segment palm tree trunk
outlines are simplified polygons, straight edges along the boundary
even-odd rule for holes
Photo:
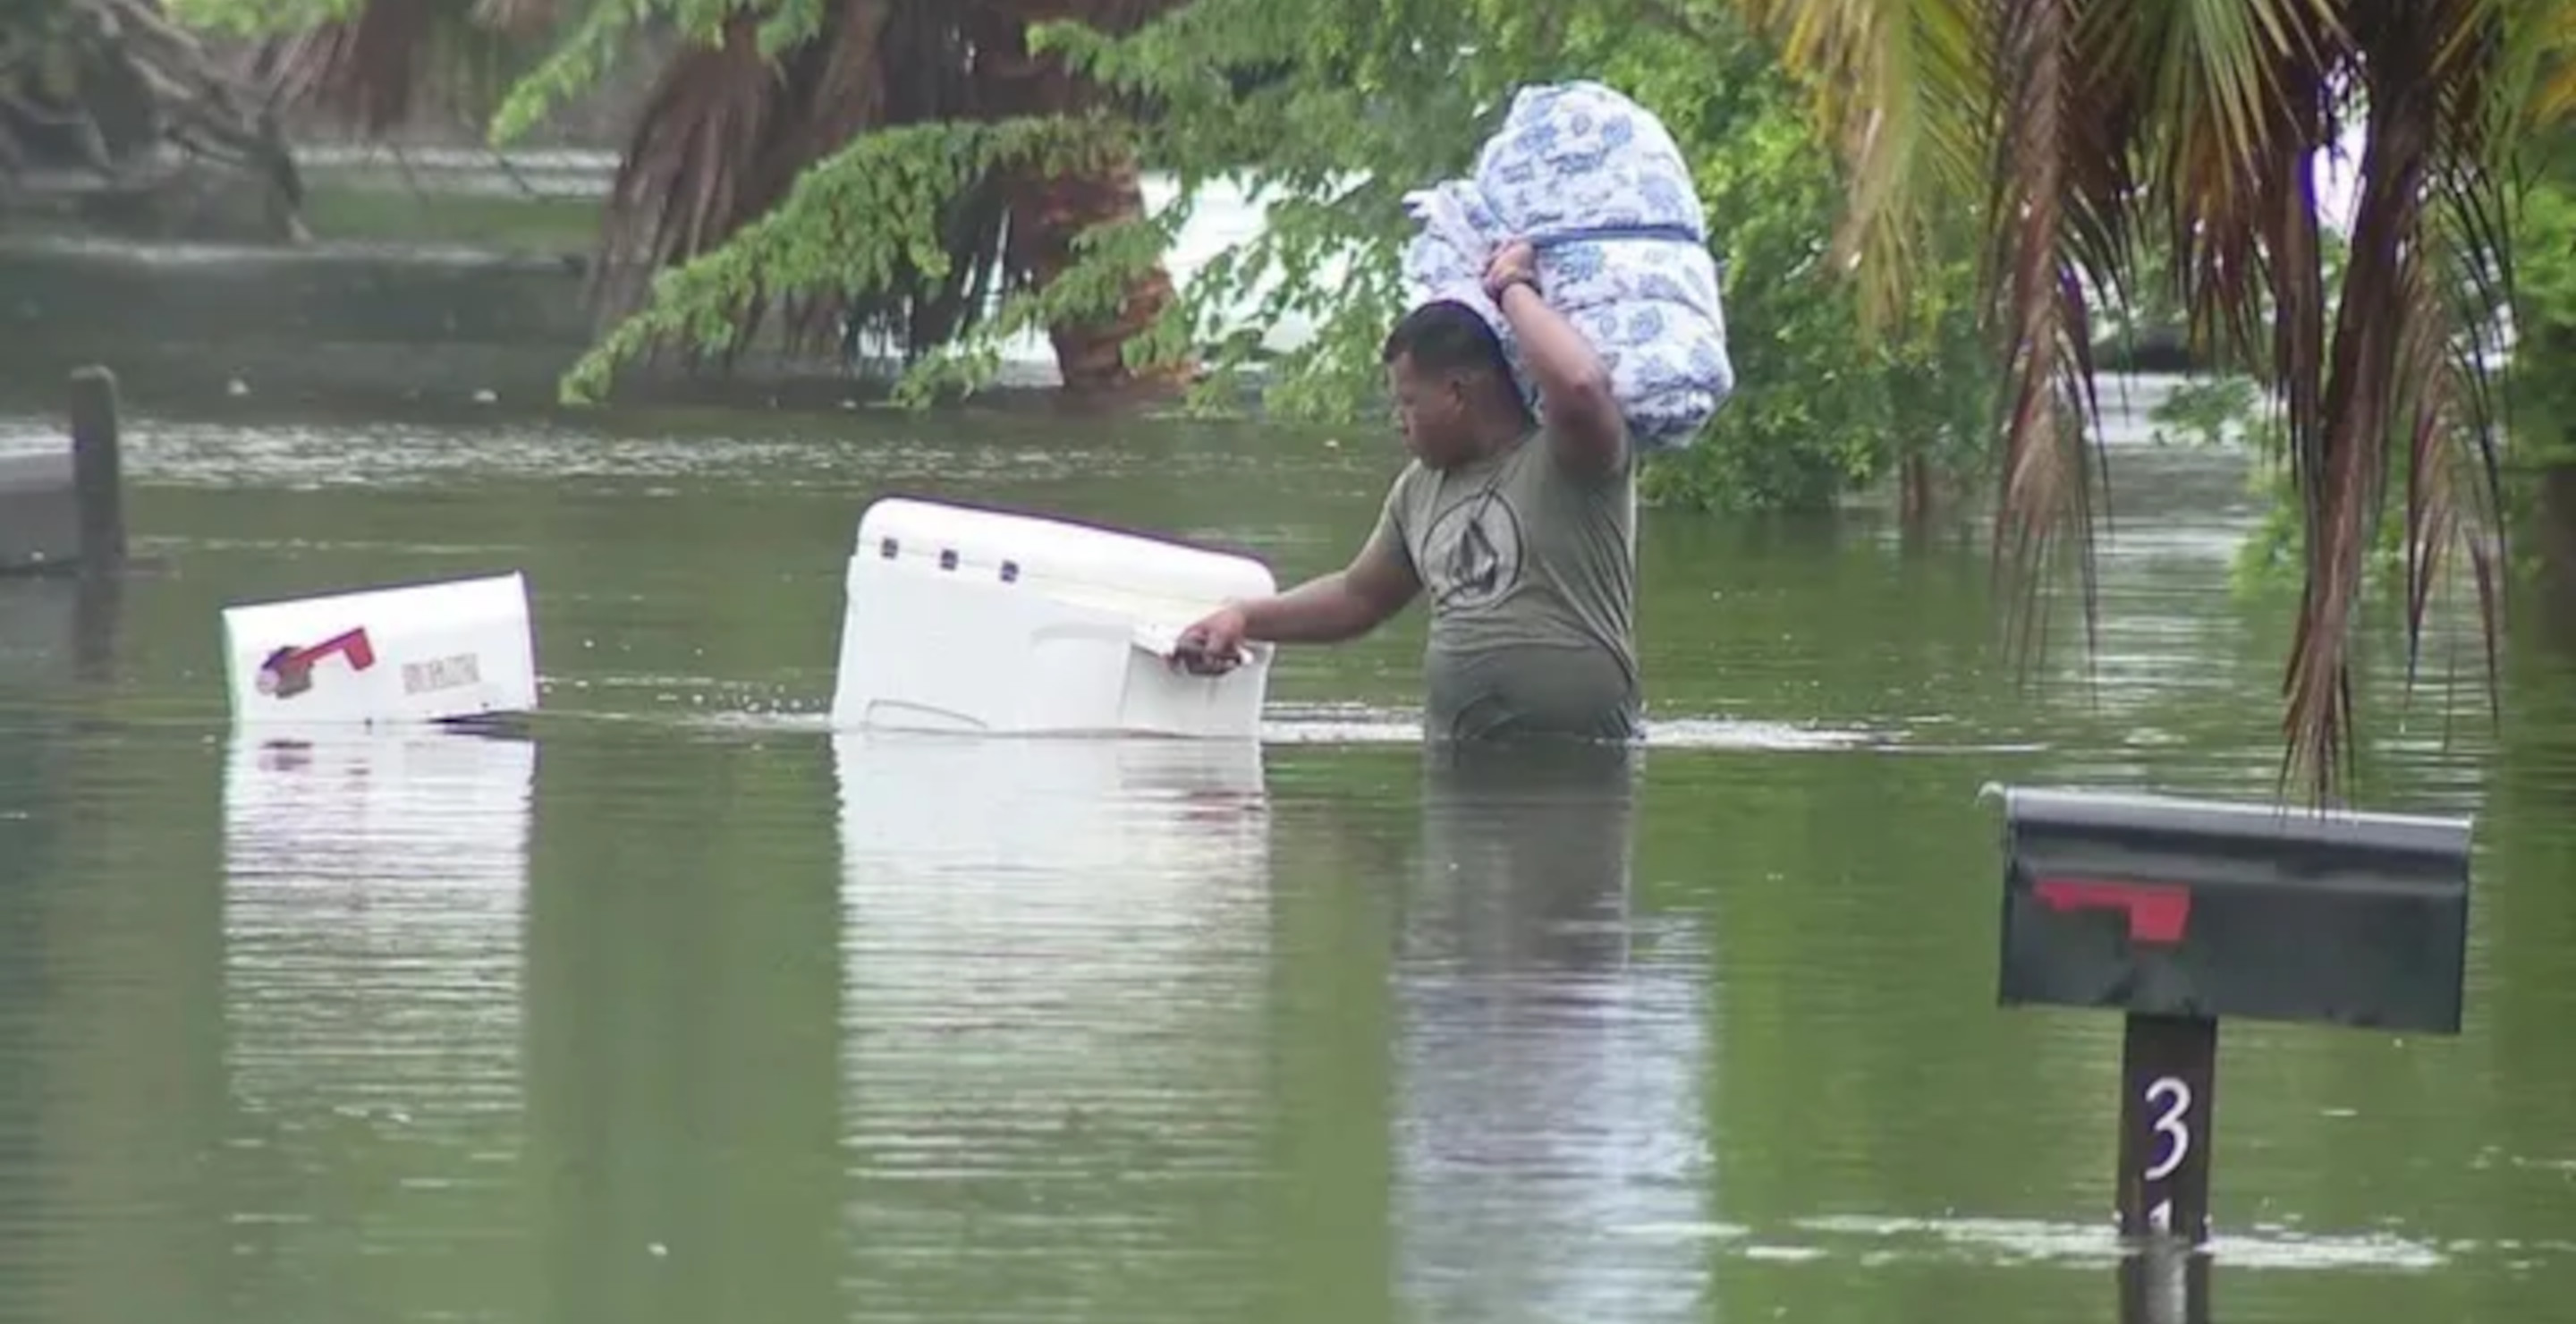
[[[1919,532],[1930,521],[1936,501],[1931,464],[1919,451],[1907,454],[1900,460],[1900,507],[1902,522],[1909,531]]]
[[[1073,240],[1091,225],[1143,219],[1146,213],[1139,162],[1124,154],[1093,171],[1058,175],[1021,174],[1005,182],[1009,221],[1009,265],[1042,290],[1076,262]],[[1071,17],[1111,30],[1129,27],[1169,4],[1151,0],[1011,0],[985,9],[979,35],[978,79],[1011,114],[1072,114],[1084,108],[1094,92],[1051,55],[1033,55],[1026,46],[1026,30],[1034,22]],[[1156,263],[1133,280],[1117,310],[1106,317],[1048,327],[1062,382],[1069,391],[1085,394],[1162,388],[1192,376],[1191,364],[1172,365],[1141,375],[1126,364],[1123,347],[1159,319],[1178,298],[1168,270]]]
[[[1088,174],[1015,178],[1008,186],[1013,266],[1026,271],[1042,289],[1076,261],[1072,240],[1093,224],[1141,219],[1146,214],[1138,164],[1128,157]],[[1175,365],[1140,375],[1125,363],[1124,346],[1145,331],[1173,305],[1178,295],[1167,271],[1158,263],[1133,281],[1115,313],[1105,318],[1049,326],[1049,335],[1065,388],[1088,394],[1167,386],[1189,376],[1189,365]]]

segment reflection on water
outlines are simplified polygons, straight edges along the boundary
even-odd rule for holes
[[[23,686],[32,688],[74,680],[97,681],[112,669],[124,588],[119,577],[82,575],[0,576],[0,687]]]
[[[1738,750],[1790,753],[1864,749],[1949,753],[2028,753],[2035,747],[2017,744],[1964,744],[1914,740],[1904,732],[1848,729],[1756,721],[1685,718],[1651,719],[1643,744],[1651,748],[1701,751]],[[1272,703],[1266,706],[1258,740],[1264,746],[1336,746],[1420,748],[1421,725],[1413,713],[1358,704],[1321,705]],[[828,732],[833,730],[826,710],[775,712],[746,707],[663,717],[657,714],[633,719],[656,722],[667,720],[684,727],[731,732]],[[707,685],[703,677],[637,677],[635,682],[674,686]]]
[[[1643,743],[1656,748],[1711,750],[1759,750],[1784,753],[1875,747],[1959,748],[1941,745],[1914,746],[1903,733],[1795,725],[1779,722],[1656,716],[1649,714]],[[1416,715],[1356,705],[1327,706],[1270,704],[1266,710],[1260,737],[1265,744],[1377,745],[1420,746],[1423,731]],[[1990,750],[2013,746],[1985,746]]]
[[[1257,971],[1264,952],[1267,847],[1260,748],[1247,742],[899,737],[836,733],[833,738],[846,877],[848,1016],[868,1052],[900,1053],[914,1034],[935,1047],[937,1064],[966,1083],[988,1061],[1021,1065],[1024,1048],[1064,1057],[1040,1073],[1069,1086],[1096,1072],[1125,1083],[1130,1065],[1116,1051],[1134,1035],[1149,1044],[1245,993],[1226,982]]]
[[[1410,874],[1400,962],[1397,1134],[1404,1278],[1428,1306],[1424,1318],[1463,1321],[1697,1318],[1705,1285],[1703,1253],[1688,1244],[1616,1238],[1609,1230],[1620,1222],[1705,1220],[1716,1194],[1701,1087],[1711,1059],[1704,957],[1677,926],[1647,926],[1634,915],[1631,884],[1638,751],[1614,746],[1537,747],[1426,753],[1419,866]]]
[[[275,1058],[308,1066],[347,1053],[425,1072],[417,1081],[374,1076],[381,1100],[342,1098],[351,1105],[405,1109],[425,1096],[470,1103],[488,1087],[503,1104],[515,1101],[519,954],[536,749],[532,741],[451,732],[339,732],[235,734],[226,765],[226,943],[234,1005],[236,1078],[250,1098],[262,1096],[262,1070]],[[304,1070],[294,1074],[299,1089],[335,1073]]]
[[[864,1174],[849,1218],[862,1318],[924,1318],[954,1312],[963,1289],[980,1318],[1060,1319],[1068,1303],[1109,1287],[1166,1318],[1218,1317],[1246,1291],[1234,1264],[1254,1248],[1224,1237],[1225,1212],[1260,1171],[1257,1124],[1267,1085],[1260,1034],[1269,954],[1268,842],[1260,748],[1247,742],[834,735],[846,916],[844,1006],[847,1146]],[[1017,1256],[1033,1220],[1051,1229],[1047,1255]],[[960,1264],[990,1260],[990,1271],[962,1283]]]
[[[2162,1245],[2123,1259],[2118,1275],[2121,1324],[2206,1324],[2211,1319],[2210,1298],[2211,1260],[2180,1245]]]
[[[493,1197],[514,1191],[520,1158],[516,1136],[524,1107],[522,935],[536,748],[532,742],[442,732],[322,730],[233,736],[224,772],[226,1057],[237,1119],[232,1146],[242,1181],[232,1213],[235,1251],[258,1263],[249,1299],[277,1304],[345,1299],[365,1281],[349,1249],[515,1239],[521,1231],[494,1220]],[[490,1309],[490,1281],[458,1275],[419,1298],[459,1310]]]
[[[1934,1219],[1834,1216],[1796,1220],[1793,1227],[1818,1255],[1855,1258],[1900,1257],[1978,1263],[2026,1263],[2110,1264],[2138,1258],[2110,1226],[1964,1217]],[[2394,1235],[2304,1235],[2279,1225],[2216,1231],[2202,1252],[2222,1265],[2253,1270],[2379,1269],[2417,1271],[2442,1267],[2450,1258],[2441,1247]]]

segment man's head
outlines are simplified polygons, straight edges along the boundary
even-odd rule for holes
[[[1482,317],[1462,302],[1445,300],[1428,303],[1405,316],[1386,337],[1381,355],[1408,450],[1432,468],[1447,468],[1476,457],[1502,433],[1514,428],[1525,413],[1496,335]]]

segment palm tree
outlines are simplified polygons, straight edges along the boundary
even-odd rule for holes
[[[746,8],[725,21],[713,42],[685,42],[660,70],[631,129],[604,213],[592,288],[603,324],[614,324],[644,304],[657,274],[715,249],[780,203],[798,176],[863,133],[929,123],[1075,114],[1106,104],[1089,83],[1028,48],[1026,32],[1036,22],[1070,18],[1111,33],[1131,30],[1181,0],[827,0],[817,31],[774,54],[759,48],[763,15]],[[977,181],[948,209],[945,270],[932,274],[911,263],[871,290],[798,300],[779,310],[788,348],[809,349],[882,336],[913,355],[966,333],[1000,290],[1047,284],[1072,263],[1072,238],[1094,224],[1142,217],[1145,203],[1133,157],[1115,157],[1076,174],[999,173]],[[284,102],[327,112],[372,135],[409,123],[436,90],[458,100],[462,75],[479,69],[484,103],[527,64],[525,53],[573,19],[548,0],[368,0],[347,18],[270,42],[259,65]],[[1123,363],[1121,347],[1175,300],[1170,277],[1158,267],[1141,276],[1112,317],[1049,327],[1064,383],[1079,392],[1158,384],[1181,368],[1142,381]],[[732,346],[749,344],[773,310],[757,298],[740,308]]]
[[[2087,336],[2090,290],[2118,299],[2136,287],[2142,245],[2163,245],[2169,295],[2186,313],[2196,349],[2264,380],[2280,413],[2305,536],[2305,589],[2284,682],[2285,784],[2296,775],[2323,801],[2350,771],[2353,694],[2349,658],[2369,551],[2394,484],[2402,487],[2409,672],[2446,554],[2465,551],[2480,605],[2494,700],[2500,439],[2489,374],[2509,287],[2516,148],[2529,126],[2569,104],[2566,51],[2576,18],[2568,0],[1910,0],[1733,0],[1780,39],[1852,165],[1850,206],[1838,249],[1860,269],[1878,317],[1890,316],[1937,217],[1979,208],[1989,245],[1986,284],[2007,370],[1995,560],[2019,582],[2012,613],[2025,651],[2036,635],[2042,581],[2071,558],[2081,577],[2088,629],[2093,619],[2092,545],[2096,479],[2084,443],[2098,422]],[[2326,275],[2311,162],[2357,127],[2367,134],[2341,279]]]

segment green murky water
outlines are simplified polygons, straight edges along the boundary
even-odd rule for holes
[[[843,555],[864,504],[887,491],[956,492],[1248,543],[1291,579],[1334,565],[1364,531],[1394,457],[1383,437],[1014,417],[675,418],[624,436],[428,415],[410,424],[215,411],[133,425],[131,527],[163,568],[102,602],[59,584],[0,583],[0,1319],[53,1321],[1378,1320],[2118,1320],[2122,1306],[2109,1213],[2117,1019],[1994,1006],[1998,866],[1989,779],[2260,796],[2272,787],[2283,604],[2228,596],[2226,561],[2254,517],[2237,456],[2125,448],[2094,681],[2017,692],[1993,649],[1982,545],[1973,534],[1910,545],[1872,518],[1790,526],[1649,518],[1641,628],[1657,737],[1635,765],[1426,765],[1409,728],[1418,616],[1367,644],[1283,658],[1262,750],[1027,749],[831,735],[825,728]],[[2465,1034],[2450,1040],[2246,1024],[2224,1034],[2213,1316],[2245,1321],[2540,1320],[2562,1306],[2576,1263],[2576,681],[2565,658],[2517,641],[2500,734],[2465,696],[2447,733],[2437,691],[2403,717],[2381,667],[2373,804],[2481,816]],[[292,751],[233,746],[223,712],[216,612],[227,602],[516,568],[532,581],[547,716],[535,740],[352,738]],[[43,427],[0,419],[0,446]]]

